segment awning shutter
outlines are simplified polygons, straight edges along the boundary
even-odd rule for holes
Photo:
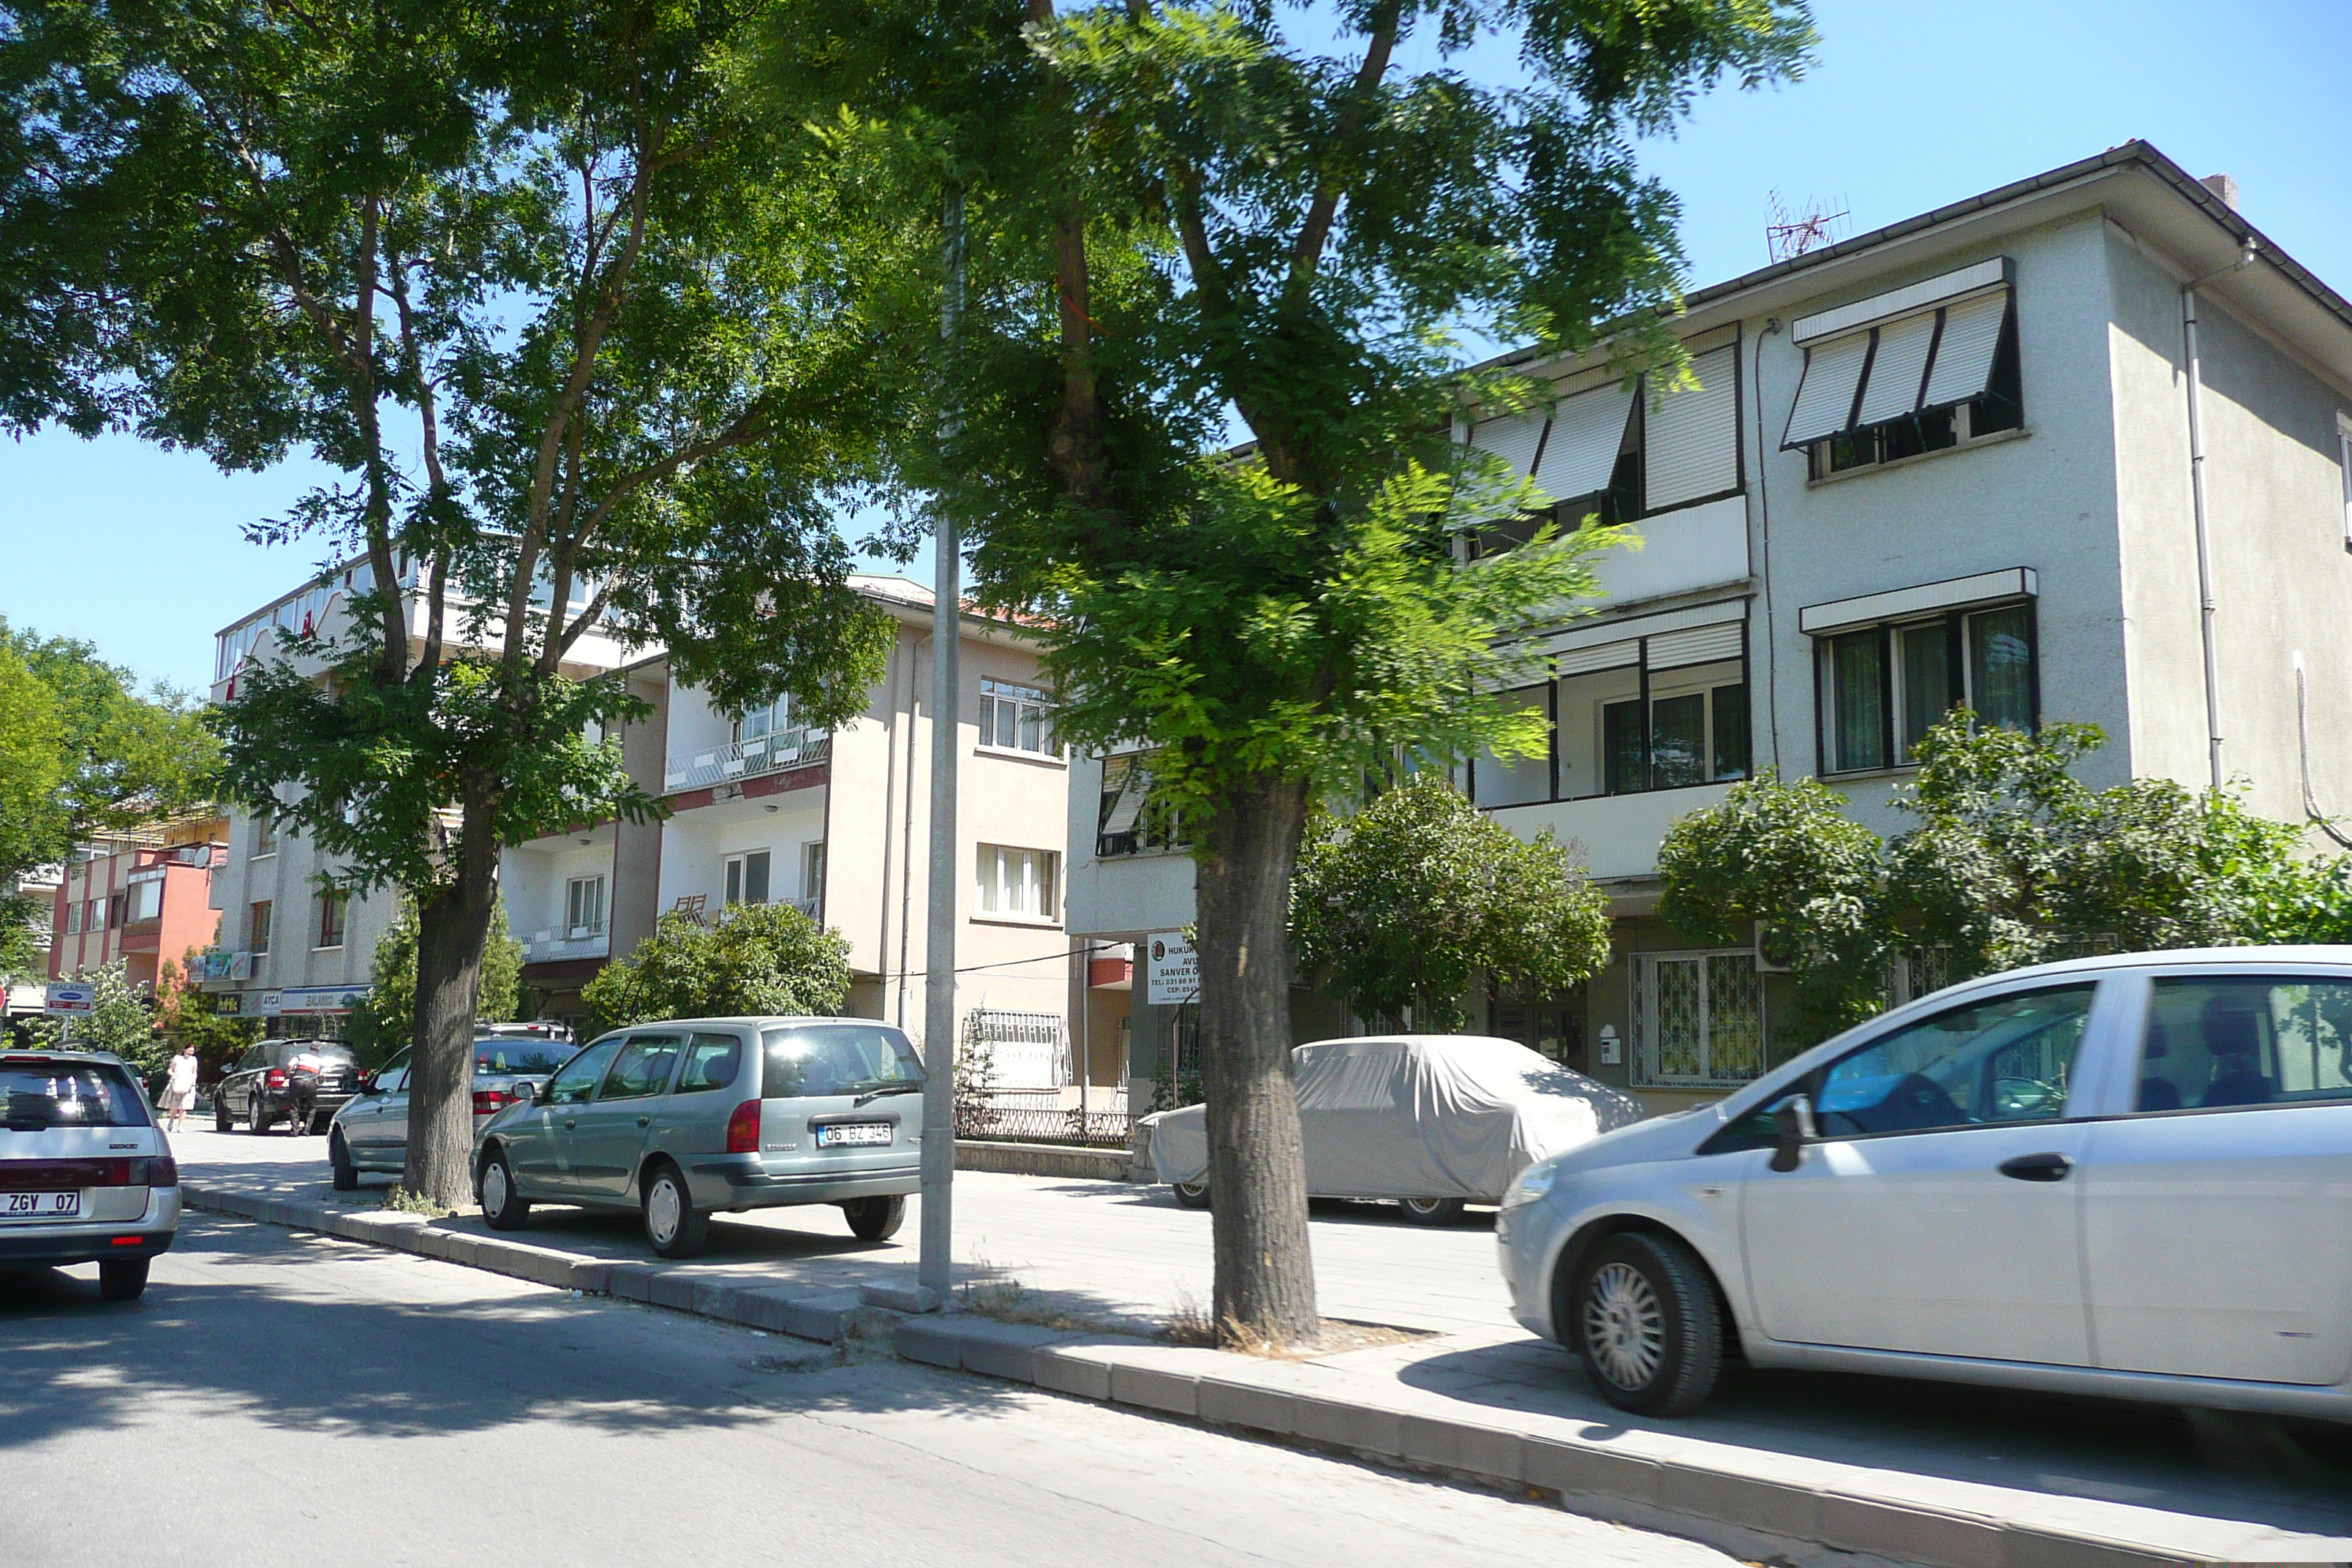
[[[1517,415],[1479,424],[1473,434],[1472,446],[1494,455],[1515,477],[1525,478],[1530,473],[1544,427],[1544,416],[1539,413]]]
[[[1614,668],[1639,665],[1641,646],[1638,641],[1630,640],[1564,651],[1556,657],[1557,674],[1563,678]]]
[[[1692,368],[1700,386],[1670,393],[1645,415],[1644,434],[1645,510],[1654,511],[1736,489],[1738,481],[1737,349],[1727,346],[1694,358]]]
[[[1855,395],[1870,350],[1871,333],[1866,331],[1809,348],[1805,368],[1782,445],[1784,449],[1801,447],[1848,429]]]
[[[1742,647],[1741,623],[1731,622],[1667,634],[1651,638],[1648,647],[1648,666],[1654,670],[1712,663],[1738,658]]]
[[[1535,480],[1556,501],[1568,501],[1606,489],[1622,444],[1632,401],[1632,390],[1622,384],[1613,384],[1570,396],[1557,406]]]
[[[2004,290],[1947,307],[1943,329],[1922,404],[1923,410],[1952,406],[1984,395],[2009,306],[2009,293]]]
[[[1912,415],[1916,410],[1936,333],[1937,313],[1931,310],[1887,323],[1878,329],[1878,346],[1872,362],[1858,419],[1859,425],[1867,426]]]

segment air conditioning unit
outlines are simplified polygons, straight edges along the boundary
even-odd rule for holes
[[[1762,973],[1787,973],[1791,972],[1786,942],[1773,928],[1762,922],[1758,922],[1755,927],[1754,952],[1759,972]]]

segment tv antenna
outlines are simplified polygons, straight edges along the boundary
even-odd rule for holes
[[[1830,203],[1812,197],[1800,209],[1791,209],[1776,187],[1767,195],[1769,218],[1767,227],[1768,250],[1771,262],[1789,260],[1833,243],[1843,237],[1852,212],[1843,205],[1832,211]]]

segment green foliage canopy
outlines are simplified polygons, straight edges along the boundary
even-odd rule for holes
[[[651,1019],[752,1015],[837,1015],[847,1002],[852,978],[846,940],[788,905],[737,906],[709,926],[689,915],[668,913],[628,957],[609,964],[582,989],[593,1033]]]
[[[371,989],[352,1014],[348,1027],[350,1041],[369,1065],[379,1065],[413,1043],[417,972],[417,913],[414,899],[404,897],[393,921],[379,939],[371,960]],[[478,1023],[514,1019],[519,1009],[524,950],[511,936],[502,900],[494,911],[478,977],[474,1016]]]

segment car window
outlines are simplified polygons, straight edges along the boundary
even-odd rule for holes
[[[2136,1100],[2137,1110],[2148,1112],[2352,1100],[2352,983],[2290,976],[2158,977],[2153,983]]]
[[[634,1036],[615,1057],[598,1097],[600,1101],[656,1095],[667,1088],[672,1068],[677,1058],[683,1041],[681,1036],[671,1034]]]
[[[527,1038],[503,1038],[492,1037],[475,1040],[476,1071],[485,1073],[537,1075],[551,1072],[563,1062],[572,1047],[567,1043]]]
[[[2085,984],[2012,994],[1955,1008],[1883,1037],[1831,1065],[1815,1097],[1815,1117],[1823,1136],[1837,1137],[2055,1119],[2062,1115],[2096,986]]]
[[[587,1102],[592,1097],[605,1068],[620,1047],[622,1041],[616,1037],[590,1046],[568,1060],[550,1079],[545,1099],[551,1104],[578,1104]]]
[[[144,1103],[126,1073],[107,1064],[51,1062],[30,1058],[0,1063],[0,1119],[9,1131],[36,1131],[73,1127],[133,1127],[152,1125]]]
[[[742,1042],[733,1035],[696,1032],[690,1038],[675,1092],[682,1093],[717,1089],[731,1085],[739,1073],[742,1051]]]
[[[378,1072],[376,1080],[379,1089],[386,1093],[401,1092],[406,1089],[409,1076],[410,1052],[403,1051]]]
[[[919,1058],[905,1036],[895,1028],[877,1025],[823,1024],[769,1029],[762,1034],[762,1099],[816,1097],[859,1093],[900,1083],[920,1083],[923,1075]]]
[[[268,1059],[267,1047],[256,1045],[240,1058],[234,1070],[239,1072],[253,1070],[267,1065]]]

